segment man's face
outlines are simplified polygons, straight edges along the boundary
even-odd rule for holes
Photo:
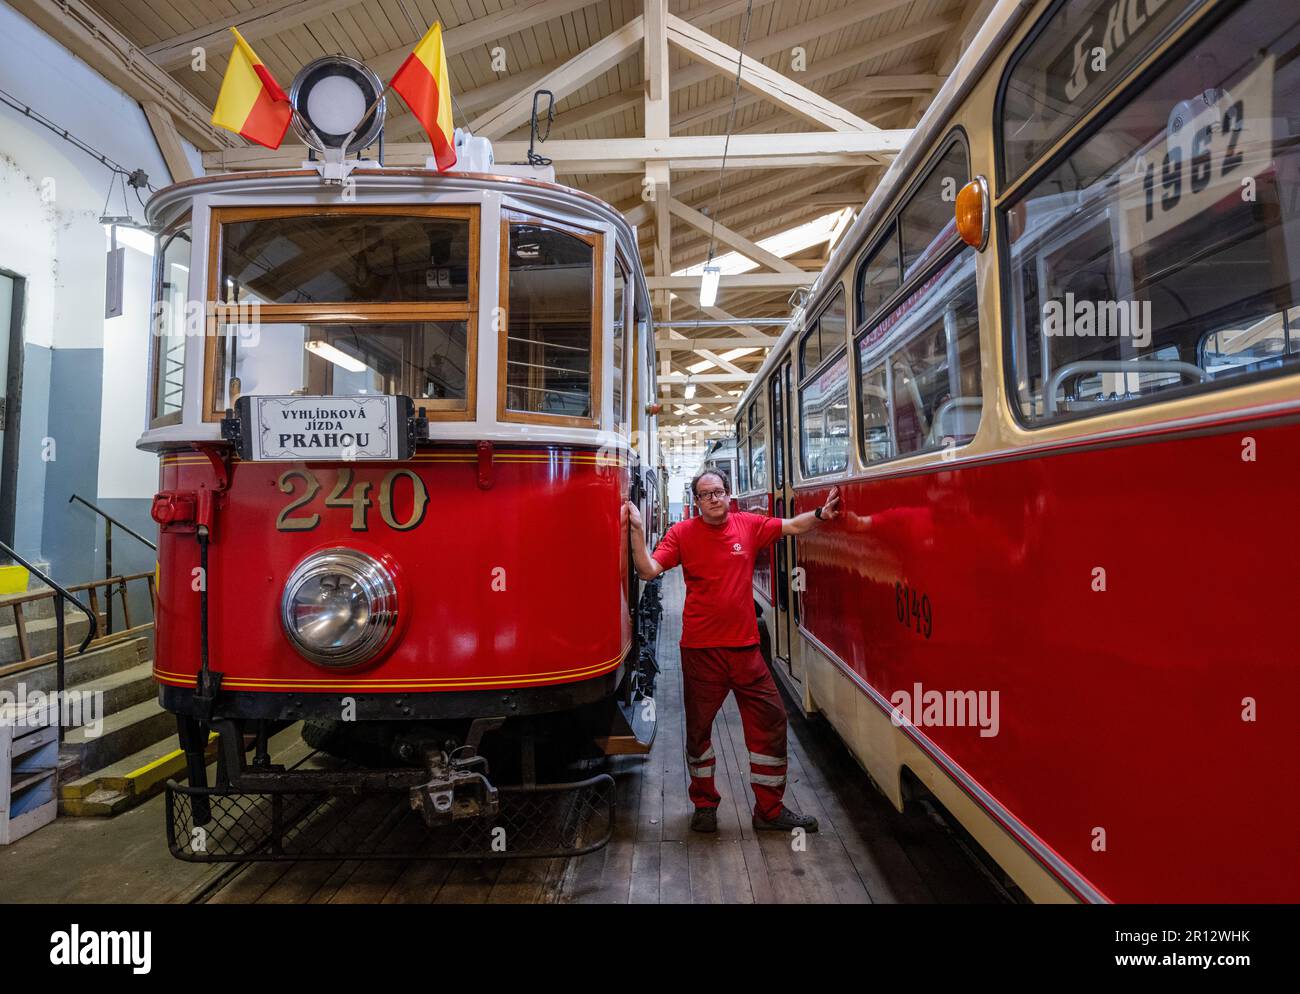
[[[719,475],[707,474],[696,483],[696,496],[701,515],[709,524],[717,524],[724,521],[729,511],[729,497],[725,485]]]

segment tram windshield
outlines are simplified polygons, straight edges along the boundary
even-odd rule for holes
[[[218,208],[213,215],[220,232],[215,277],[217,290],[216,324],[209,352],[211,413],[218,414],[243,395],[341,395],[398,394],[411,397],[432,418],[465,419],[472,415],[477,269],[477,208],[467,205],[308,209]]]

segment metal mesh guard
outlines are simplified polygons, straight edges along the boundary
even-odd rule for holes
[[[214,788],[194,788],[169,779],[167,786],[166,826],[169,849],[176,858],[192,862],[358,859],[498,859],[577,856],[599,849],[609,841],[614,823],[615,782],[604,772],[583,781],[527,787],[500,786],[500,811],[494,818],[464,820],[434,829],[426,828],[419,814],[410,808],[407,792],[325,793],[236,793]]]

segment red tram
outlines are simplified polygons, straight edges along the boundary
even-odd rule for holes
[[[1300,688],[1292,611],[1300,534],[1284,522],[1300,476],[1300,16],[1265,0],[1042,0],[999,3],[832,258],[738,408],[740,506],[785,516],[817,505],[838,485],[845,514],[836,524],[779,544],[755,573],[754,600],[765,622],[774,668],[806,710],[824,712],[879,787],[899,806],[913,790],[928,791],[1034,901],[1300,901],[1296,839],[1300,729],[1288,711]]]
[[[468,169],[459,172],[385,167],[353,161],[345,182],[329,182],[324,160],[294,170],[209,176],[166,188],[147,205],[159,238],[150,420],[139,445],[159,453],[162,471],[153,513],[160,526],[156,664],[161,703],[177,715],[191,786],[173,788],[193,805],[192,825],[212,824],[224,796],[404,790],[430,826],[497,812],[499,778],[484,760],[494,750],[523,787],[545,789],[546,755],[594,740],[607,751],[642,751],[653,732],[652,709],[635,707],[653,688],[653,664],[640,645],[640,582],[629,568],[622,507],[629,494],[660,529],[664,505],[653,413],[655,355],[648,297],[633,230],[611,206],[517,166]],[[270,764],[268,735],[301,719],[312,744],[373,759],[365,768],[283,770]],[[204,755],[210,729],[222,732],[217,782],[207,782]],[[201,859],[178,827],[173,852]]]

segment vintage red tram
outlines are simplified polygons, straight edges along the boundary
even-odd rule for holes
[[[934,796],[1034,901],[1294,901],[1300,898],[1300,863],[1295,858],[1300,730],[1289,714],[1300,674],[1290,618],[1300,540],[1284,519],[1300,478],[1300,294],[1299,17],[1263,0],[1000,2],[855,223],[737,409],[741,507],[784,515],[816,506],[837,485],[845,514],[833,525],[779,544],[755,573],[755,603],[766,624],[773,666],[805,710],[824,712],[878,786],[899,806],[913,789]]]
[[[513,752],[510,779],[545,790],[545,751],[594,740],[608,751],[641,751],[653,733],[653,709],[634,706],[652,691],[653,664],[639,643],[639,582],[628,564],[624,500],[630,495],[661,528],[664,505],[653,414],[654,348],[647,291],[633,230],[610,205],[515,166],[443,173],[352,161],[344,183],[326,181],[323,161],[292,170],[208,176],[166,188],[147,205],[159,236],[152,398],[141,446],[159,453],[162,471],[153,513],[160,525],[156,663],[161,703],[176,714],[189,766],[193,825],[205,826],[221,796],[399,789],[430,825],[493,814],[499,785],[482,757]],[[314,743],[335,751],[359,744],[381,769],[281,770],[269,764],[267,735],[294,720],[307,720]],[[211,729],[223,733],[217,782],[208,782],[203,751]],[[203,857],[178,836],[172,850],[185,858]]]

